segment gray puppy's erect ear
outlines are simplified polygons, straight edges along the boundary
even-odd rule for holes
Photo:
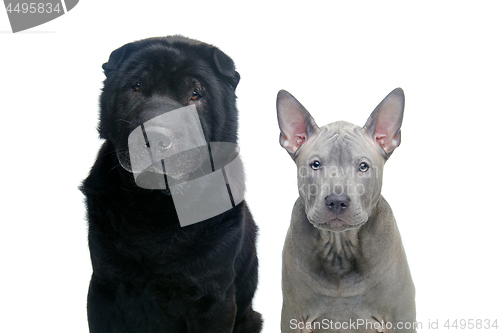
[[[280,90],[277,96],[277,112],[279,127],[281,132],[280,137],[280,143],[287,151],[294,159],[298,150],[319,128],[312,117],[302,104],[289,93],[284,90]]]
[[[401,133],[400,128],[402,123],[405,99],[403,90],[400,88],[396,88],[384,98],[371,114],[364,126],[364,129],[369,137],[382,148],[386,158],[388,158],[393,153],[394,149],[400,145],[401,139]]]

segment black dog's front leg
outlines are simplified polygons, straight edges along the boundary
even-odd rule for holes
[[[114,303],[116,298],[116,292],[112,286],[96,282],[95,278],[92,278],[89,289],[87,307],[89,330],[90,333],[112,333],[129,332],[129,331],[122,315],[121,317],[116,304]]]

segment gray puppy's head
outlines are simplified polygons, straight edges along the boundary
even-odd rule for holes
[[[278,94],[277,101],[278,122],[280,129],[280,143],[285,148],[297,165],[299,194],[305,206],[308,219],[315,227],[332,231],[342,231],[357,228],[367,222],[371,212],[380,198],[383,167],[386,161],[400,143],[401,135],[400,131],[404,107],[404,94],[402,89],[396,88],[374,109],[363,128],[340,120],[323,127],[318,127],[308,111],[290,94],[282,89]]]

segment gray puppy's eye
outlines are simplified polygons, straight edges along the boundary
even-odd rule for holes
[[[359,165],[358,169],[360,172],[364,172],[368,171],[369,167],[367,163],[363,162]]]
[[[313,170],[317,170],[320,169],[321,165],[322,164],[318,161],[317,160],[313,161],[310,165],[310,166]]]

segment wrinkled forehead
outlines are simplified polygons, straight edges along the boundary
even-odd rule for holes
[[[320,158],[328,157],[333,162],[338,159],[347,158],[355,158],[364,157],[369,158],[373,157],[374,147],[373,143],[368,138],[363,129],[359,126],[343,121],[338,121],[322,127],[319,133],[308,148],[308,157],[314,155]]]
[[[359,126],[343,121],[339,121],[322,127],[322,135],[324,135],[324,140],[329,142],[336,150],[341,149],[345,147],[350,150],[354,146],[358,147],[362,147],[367,146],[369,142],[364,134],[363,129]]]

